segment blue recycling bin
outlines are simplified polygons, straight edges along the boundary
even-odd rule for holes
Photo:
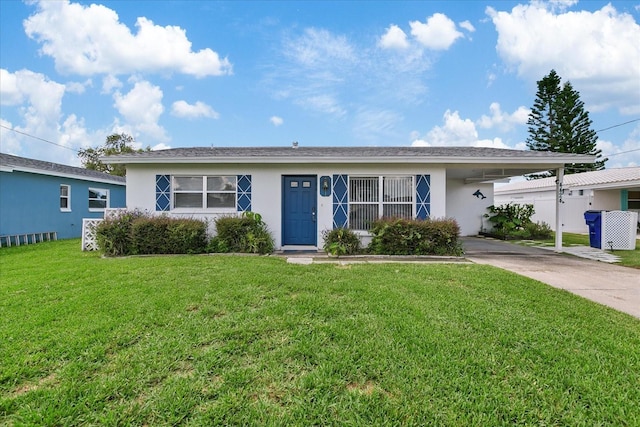
[[[589,236],[590,246],[595,248],[602,249],[601,235],[602,233],[602,215],[601,211],[589,210],[584,213],[584,217],[587,224],[589,228]]]

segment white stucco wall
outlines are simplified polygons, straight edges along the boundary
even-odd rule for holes
[[[589,229],[584,219],[584,212],[588,210],[620,210],[620,190],[598,190],[582,189],[582,195],[580,189],[566,189],[564,193],[561,217],[564,231],[575,233],[588,233]],[[555,232],[555,191],[538,191],[507,195],[496,194],[494,200],[496,205],[501,205],[509,203],[528,204],[533,204],[535,211],[532,220],[536,222],[547,222]]]
[[[493,184],[483,184],[475,183],[466,185],[462,179],[447,179],[447,190],[446,217],[455,218],[460,227],[462,236],[476,235],[480,232],[484,220],[483,215],[487,213],[487,208],[493,204]],[[486,198],[484,199],[474,196],[474,194],[478,189]]]
[[[620,190],[593,190],[593,203],[594,209],[601,210],[621,210],[621,194]]]
[[[235,175],[250,174],[252,178],[252,211],[260,213],[274,236],[277,248],[281,248],[282,236],[282,178],[286,175],[316,175],[318,180],[323,175],[345,174],[351,176],[396,175],[413,175],[426,174],[430,175],[431,189],[431,218],[447,217],[446,194],[446,173],[444,167],[420,168],[413,165],[387,165],[383,166],[351,164],[337,165],[206,165],[167,165],[150,166],[142,165],[133,165],[127,167],[127,207],[155,212],[155,175]],[[326,197],[321,196],[318,182],[317,213],[317,246],[322,247],[322,231],[331,229],[333,224],[333,195]],[[220,215],[238,214],[234,210],[217,212],[206,211],[201,209],[179,210],[165,213],[174,216],[183,216],[207,219],[211,226],[215,218]],[[366,236],[362,243],[368,243]]]

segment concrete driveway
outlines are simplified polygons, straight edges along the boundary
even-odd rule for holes
[[[542,282],[573,293],[631,315],[640,318],[640,270],[605,263],[576,257],[540,248],[522,246],[497,240],[474,237],[462,237],[466,258],[475,263],[492,265]]]

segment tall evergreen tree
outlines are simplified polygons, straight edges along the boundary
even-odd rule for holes
[[[534,103],[527,122],[528,126],[529,136],[526,141],[528,149],[538,151],[548,151],[566,153],[589,154],[596,156],[596,164],[584,164],[574,163],[565,165],[565,174],[604,169],[607,159],[602,157],[601,150],[597,149],[596,145],[598,137],[595,131],[591,128],[592,123],[578,92],[572,86],[569,81],[561,85],[561,79],[555,71],[551,70],[549,74],[537,82],[538,89]],[[544,173],[530,176],[530,178],[541,178],[555,175],[555,170]]]

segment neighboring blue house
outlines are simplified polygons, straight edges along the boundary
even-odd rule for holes
[[[10,235],[12,245],[16,244],[15,239],[20,239],[20,243],[42,240],[42,233],[56,233],[57,239],[77,238],[82,236],[82,218],[103,218],[105,208],[118,208],[126,206],[126,187],[125,178],[86,169],[26,158],[0,153],[0,245],[5,246]],[[50,236],[45,234],[45,240]]]

